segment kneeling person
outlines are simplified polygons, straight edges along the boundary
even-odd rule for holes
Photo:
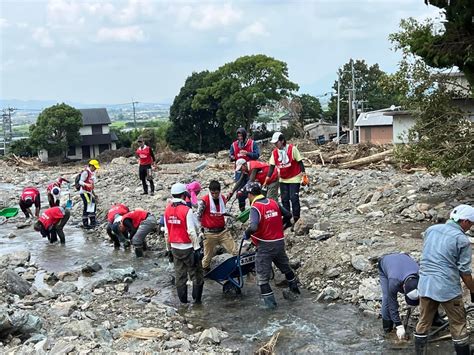
[[[120,223],[120,233],[129,233],[131,241],[135,249],[135,253],[137,257],[143,257],[143,252],[146,248],[146,236],[155,230],[157,226],[157,221],[154,215],[151,213],[142,209],[135,209],[134,211],[130,211],[122,216],[122,220]]]
[[[224,197],[221,193],[221,187],[219,182],[215,180],[212,180],[209,185],[209,189],[210,193],[202,198],[199,204],[197,215],[203,229],[204,235],[203,241],[204,251],[204,257],[202,261],[202,267],[208,273],[212,257],[215,255],[215,249],[218,245],[222,245],[229,254],[237,255],[237,248],[230,232],[225,227],[225,219],[224,214],[226,211],[225,205],[226,201]]]
[[[41,201],[40,198],[40,193],[38,189],[34,187],[27,187],[23,189],[20,199],[19,205],[26,218],[34,217],[30,208],[35,204],[35,217],[38,218],[40,214]]]
[[[114,204],[109,210],[107,214],[107,222],[108,222],[106,230],[107,234],[114,243],[115,250],[120,248],[120,243],[123,242],[125,247],[129,246],[130,243],[128,241],[123,235],[118,228],[121,220],[116,218],[124,215],[129,212],[129,208],[123,204]]]
[[[244,233],[244,239],[252,238],[252,242],[257,246],[256,263],[257,282],[260,287],[261,294],[267,308],[271,309],[275,308],[277,304],[272,290],[269,283],[272,273],[272,262],[285,276],[289,285],[290,294],[296,295],[300,293],[295,275],[289,264],[289,260],[285,250],[284,231],[283,222],[286,226],[292,215],[275,201],[263,196],[261,186],[258,182],[248,183],[246,187],[251,204],[250,219],[250,225]]]
[[[59,236],[60,242],[61,244],[65,244],[65,237],[63,229],[70,217],[70,211],[61,207],[56,206],[46,210],[43,212],[34,226],[35,230],[40,232],[43,237],[47,237],[51,244],[57,241],[57,236]]]

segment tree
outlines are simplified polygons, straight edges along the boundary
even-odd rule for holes
[[[286,63],[264,55],[243,56],[233,62],[225,64],[216,71],[206,76],[205,85],[197,90],[192,106],[196,110],[208,110],[215,111],[219,121],[224,123],[225,133],[234,136],[237,128],[242,127],[249,129],[256,118],[261,108],[273,101],[278,101],[298,89],[298,85],[288,80],[288,71]]]
[[[456,66],[464,73],[471,86],[472,93],[474,93],[474,27],[473,23],[474,13],[474,6],[472,0],[425,0],[425,3],[430,4],[444,10],[445,20],[443,23],[444,30],[435,30],[429,23],[421,26],[411,33],[405,45],[409,48],[411,52],[422,58],[429,66],[437,68],[449,68]]]
[[[185,83],[177,96],[176,96],[170,109],[170,117],[171,125],[166,134],[166,141],[174,148],[195,152],[214,152],[227,147],[231,141],[226,135],[224,131],[224,123],[216,113],[219,104],[216,99],[209,98],[206,107],[198,108],[192,105],[193,101],[199,90],[209,83],[208,78],[210,74],[207,70],[198,73],[194,73],[186,79]]]
[[[417,56],[411,44],[413,36],[417,36],[420,29],[432,31],[433,25],[432,21],[420,23],[412,19],[401,20],[400,32],[390,35],[390,39],[395,45],[395,50],[402,50],[403,58],[396,73],[386,78],[384,85],[390,88],[396,87],[405,94],[401,104],[417,119],[414,126],[408,133],[408,144],[398,146],[396,150],[396,156],[403,163],[422,165],[447,177],[462,172],[470,172],[474,166],[474,123],[469,120],[466,113],[456,103],[467,97],[469,90],[451,74],[428,66],[424,60]]]
[[[349,89],[352,89],[352,67],[351,63],[353,62],[354,70],[356,98],[359,107],[365,111],[369,110],[375,110],[389,107],[392,105],[398,105],[401,96],[397,90],[389,91],[381,86],[381,82],[387,74],[381,70],[377,63],[369,67],[364,60],[359,60],[353,61],[352,59],[347,63],[338,71],[341,80],[340,91],[341,98],[340,109],[341,124],[348,124],[348,95]],[[336,123],[337,115],[337,96],[332,96],[329,103],[328,114],[332,121]],[[334,92],[337,92],[338,84],[337,79],[333,85]]]
[[[80,143],[80,137],[79,130],[82,126],[82,113],[78,110],[68,105],[61,103],[47,108],[41,112],[35,124],[30,126],[30,137],[31,145],[37,149],[46,149],[52,155],[65,155],[68,146],[74,145]]]
[[[313,96],[306,94],[302,94],[299,98],[301,105],[301,109],[300,116],[303,124],[306,124],[319,121],[321,117],[323,111],[319,99]]]

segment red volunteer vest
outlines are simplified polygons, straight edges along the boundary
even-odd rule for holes
[[[202,199],[206,206],[201,219],[201,225],[206,228],[210,229],[225,228],[225,220],[224,216],[211,213],[210,208],[210,200],[209,195],[205,195]],[[217,203],[216,208],[217,212],[219,212],[221,207]],[[225,204],[226,202],[225,197],[221,195]]]
[[[252,235],[252,240],[255,245],[257,245],[259,240],[264,241],[274,241],[283,239],[284,237],[282,218],[279,206],[275,201],[271,199],[267,199],[267,202],[264,203],[259,200],[255,201],[252,205],[252,208],[256,208],[260,215],[260,220],[257,231]]]
[[[34,202],[37,196],[40,194],[38,189],[34,187],[27,187],[23,189],[20,199],[23,201],[24,201],[28,198],[26,197],[31,197],[31,198],[33,201]]]
[[[48,209],[44,211],[41,215],[38,220],[42,223],[45,229],[48,230],[55,224],[59,222],[64,216],[64,214],[61,208],[56,206]]]
[[[192,243],[187,231],[187,222],[186,218],[190,208],[188,206],[181,204],[174,205],[171,203],[166,207],[164,216],[166,224],[168,231],[168,242],[181,244]]]
[[[284,179],[288,179],[296,176],[301,173],[301,169],[298,162],[293,159],[292,150],[293,152],[293,145],[289,143],[287,153],[289,160],[288,164],[284,164],[279,160],[278,153],[278,149],[273,149],[273,155],[276,166],[279,171],[280,178]]]
[[[234,153],[234,157],[236,161],[241,158],[247,160],[245,161],[250,161],[251,159],[247,155],[243,155],[240,151],[244,150],[248,152],[253,152],[253,148],[254,142],[252,139],[248,139],[244,147],[240,148],[238,144],[238,141],[234,141],[233,146]]]
[[[133,211],[131,211],[127,213],[122,216],[122,221],[123,223],[126,219],[130,219],[134,228],[137,229],[142,221],[144,221],[148,216],[148,212],[142,209],[136,209]]]
[[[153,162],[151,155],[150,147],[146,146],[142,149],[143,148],[138,148],[136,151],[137,156],[138,154],[139,160],[139,165],[151,165]]]
[[[94,188],[93,173],[87,166],[83,171],[86,171],[87,173],[87,177],[84,183],[93,185],[90,188],[85,186],[82,186],[82,189],[85,191],[91,192]]]
[[[116,215],[118,214],[122,216],[128,213],[129,211],[128,207],[127,207],[123,204],[115,204],[117,205],[113,205],[109,210],[107,216],[107,220],[109,223],[113,223],[114,220]]]
[[[251,170],[255,169],[259,170],[256,175],[256,181],[263,185],[265,182],[268,172],[270,168],[270,165],[266,163],[258,161],[251,161],[247,162],[249,173],[250,175]],[[274,182],[278,179],[278,169],[274,169],[274,171],[271,177],[270,178],[269,184],[270,184]]]

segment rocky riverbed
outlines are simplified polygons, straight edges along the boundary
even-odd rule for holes
[[[0,241],[2,246],[0,288],[0,351],[23,352],[161,351],[236,352],[243,347],[224,339],[232,338],[232,331],[227,327],[217,326],[200,318],[199,308],[182,311],[174,300],[170,267],[163,256],[163,240],[158,233],[148,238],[150,250],[144,261],[136,261],[131,253],[113,252],[103,226],[95,231],[84,233],[79,229],[82,207],[79,195],[72,190],[73,207],[71,219],[66,230],[66,247],[50,246],[38,237],[21,215],[7,221],[0,220]],[[358,170],[344,170],[329,166],[316,165],[307,168],[312,184],[301,191],[302,218],[287,236],[288,253],[306,293],[305,301],[330,306],[338,303],[355,305],[368,320],[363,329],[372,327],[380,309],[380,294],[376,264],[378,257],[389,252],[406,252],[419,259],[422,243],[422,232],[430,225],[447,218],[452,207],[461,203],[474,204],[474,178],[470,176],[457,176],[447,179],[424,172],[405,174],[387,163]],[[232,165],[226,161],[226,152],[213,156],[185,155],[184,163],[161,165],[155,173],[156,192],[154,196],[141,196],[141,185],[138,179],[136,159],[119,157],[102,166],[98,174],[97,192],[99,196],[99,219],[104,220],[108,208],[115,202],[123,202],[131,208],[142,207],[160,216],[164,209],[171,185],[176,181],[188,182],[197,178],[205,187],[211,179],[220,180],[226,193],[232,186]],[[46,184],[61,175],[72,180],[82,167],[78,164],[54,167],[12,166],[0,161],[0,199],[10,206],[16,205],[21,189],[26,186],[38,186],[44,191]],[[233,225],[236,239],[240,237],[243,226],[238,222]],[[376,330],[366,334],[380,344]],[[27,245],[21,250],[15,246],[15,239]],[[254,292],[251,302],[256,304],[258,295]],[[231,211],[237,215],[238,206],[236,202]],[[67,191],[63,191],[63,203],[68,198]],[[167,289],[168,295],[160,294],[160,289]],[[143,280],[154,280],[152,287]],[[42,199],[44,208],[47,203],[44,193]],[[265,340],[261,333],[257,340]],[[49,259],[49,264],[39,263]],[[329,346],[326,350],[339,349]]]

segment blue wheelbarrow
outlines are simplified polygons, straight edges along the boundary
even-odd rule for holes
[[[225,294],[233,292],[237,294],[241,294],[241,290],[244,285],[244,281],[243,277],[251,272],[255,271],[255,259],[256,253],[252,252],[241,254],[244,239],[241,240],[238,255],[230,258],[226,260],[203,276],[209,279],[216,281],[223,286],[223,291]]]

